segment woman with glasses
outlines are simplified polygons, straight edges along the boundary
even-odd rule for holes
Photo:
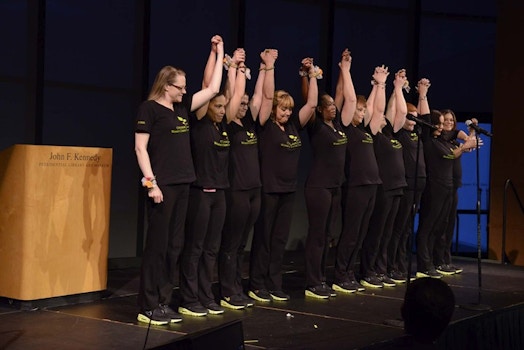
[[[146,241],[142,261],[138,299],[140,310],[137,317],[138,321],[158,325],[162,325],[183,320],[179,314],[172,310],[170,306],[173,288],[178,275],[178,263],[184,242],[184,227],[187,209],[190,184],[196,179],[191,152],[189,130],[190,113],[205,105],[219,90],[222,77],[223,42],[220,36],[216,35],[211,38],[212,51],[218,61],[213,67],[209,85],[192,95],[187,95],[185,71],[169,66],[163,67],[156,77],[147,100],[139,106],[135,128],[135,151],[140,169],[143,175],[142,184],[146,190],[146,207],[148,223]]]

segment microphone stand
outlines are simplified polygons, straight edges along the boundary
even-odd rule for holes
[[[479,163],[479,133],[477,132],[475,133],[476,139],[476,171],[477,193],[476,209],[477,223],[477,255],[478,277],[478,299],[477,303],[472,303],[459,306],[467,310],[484,311],[492,310],[489,306],[481,303],[482,297],[481,253],[481,195]]]
[[[406,290],[407,292],[407,287],[411,281],[412,267],[412,252],[413,238],[415,231],[415,217],[417,208],[416,198],[417,200],[418,182],[418,168],[419,162],[420,148],[422,129],[421,125],[415,124],[414,127],[414,131],[417,135],[417,146],[415,164],[414,175],[414,179],[413,198],[410,218],[411,232],[408,237],[407,246],[408,244],[407,254],[408,266],[406,280]]]

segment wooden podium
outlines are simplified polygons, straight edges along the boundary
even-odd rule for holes
[[[0,296],[23,301],[34,300],[104,290],[107,286],[107,269],[112,159],[112,149],[87,147],[24,145],[15,145],[0,152]]]

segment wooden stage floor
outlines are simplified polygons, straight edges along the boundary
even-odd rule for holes
[[[346,295],[341,294],[328,300],[318,300],[304,297],[304,267],[302,253],[287,253],[285,261],[284,288],[293,298],[288,302],[257,303],[254,307],[239,311],[228,310],[222,315],[211,315],[201,318],[184,316],[183,322],[171,325],[151,328],[136,321],[137,310],[136,301],[139,277],[138,268],[121,268],[108,270],[108,289],[93,296],[79,295],[25,303],[3,299],[0,305],[0,349],[16,350],[21,349],[149,349],[174,342],[189,334],[209,329],[220,329],[221,325],[237,320],[241,321],[246,349],[365,349],[401,336],[404,332],[398,323],[405,286],[372,290]],[[456,258],[454,262],[464,268],[464,273],[443,278],[454,291],[457,305],[452,320],[452,324],[476,317],[489,311],[470,310],[460,306],[482,304],[493,310],[524,306],[524,269],[491,261],[481,261],[481,290],[479,286],[478,264],[476,259]],[[333,269],[332,264],[328,268],[328,281],[332,277]],[[224,344],[217,344],[215,349],[225,349]]]

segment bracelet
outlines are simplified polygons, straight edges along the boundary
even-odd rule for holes
[[[301,69],[299,71],[299,76],[302,77],[308,77],[308,72]]]
[[[244,65],[243,66],[239,66],[238,69],[241,72],[245,74],[246,78],[246,79],[250,80],[251,78],[251,73],[250,75],[251,69]]]
[[[238,68],[238,66],[233,62],[232,57],[227,54],[226,53],[223,59],[223,65],[225,70],[229,70],[230,66],[232,68]]]
[[[268,68],[267,66],[265,69],[266,71],[270,70],[274,70],[276,68],[273,66]]]
[[[386,83],[384,82],[380,83],[382,82],[378,82],[374,79],[371,80],[371,85],[375,86],[376,85],[383,87],[387,86],[386,85]]]
[[[142,186],[147,188],[149,190],[155,188],[153,187],[157,187],[157,182],[155,177],[143,177],[141,180]]]
[[[427,96],[419,96],[419,100],[426,100],[427,98]]]
[[[323,72],[321,68],[317,66],[314,66],[313,68],[313,72],[311,73],[309,73],[309,78],[313,78],[313,77],[317,79],[318,80],[322,79],[323,75],[322,77]]]

